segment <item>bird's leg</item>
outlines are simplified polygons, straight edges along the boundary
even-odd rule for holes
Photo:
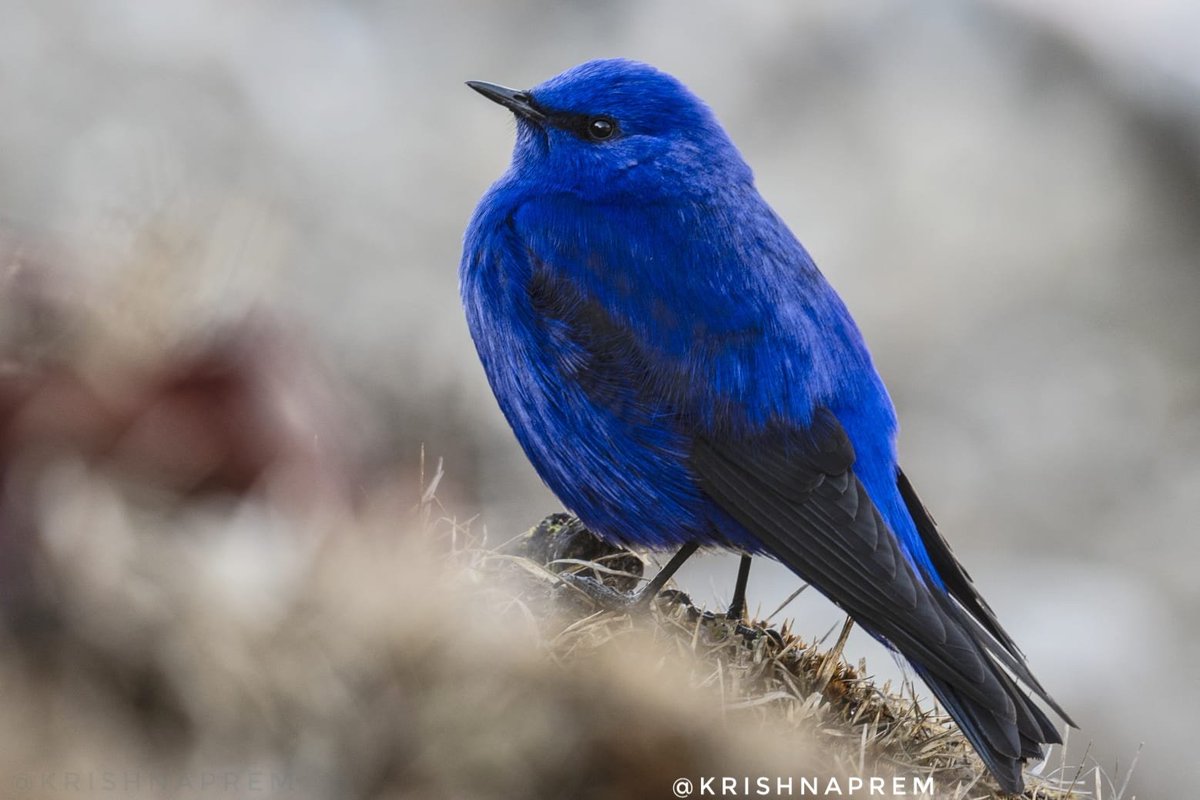
[[[560,574],[560,578],[573,587],[581,591],[602,608],[613,611],[632,611],[645,606],[656,596],[687,559],[695,553],[699,546],[695,541],[684,545],[656,575],[642,588],[630,593],[624,593],[611,588],[597,580],[572,574]]]
[[[739,620],[744,618],[746,610],[746,592],[752,557],[748,554],[742,554],[732,600],[726,615],[728,619]]]
[[[678,570],[697,550],[699,545],[696,541],[684,545],[656,575],[638,593],[638,603],[647,602],[659,593],[668,581]]]

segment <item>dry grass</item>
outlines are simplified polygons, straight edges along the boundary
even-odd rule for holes
[[[537,618],[555,620],[546,646],[554,660],[572,665],[625,645],[624,639],[649,636],[657,652],[688,655],[688,686],[717,687],[724,718],[768,728],[779,736],[800,735],[850,775],[907,774],[933,777],[939,798],[989,798],[1002,796],[957,728],[936,706],[918,700],[913,686],[875,685],[863,661],[855,668],[842,659],[841,650],[850,627],[844,627],[838,641],[826,650],[791,633],[787,624],[776,628],[762,622],[736,623],[696,608],[683,593],[667,592],[644,618],[596,611],[588,599],[566,587],[555,589],[554,573],[539,566],[549,554],[559,559],[552,567],[574,569],[579,561],[597,561],[615,572],[594,571],[617,588],[628,589],[632,582],[624,576],[641,574],[640,563],[631,569],[631,554],[600,544],[570,517],[554,514],[525,536],[499,550],[534,556],[521,565],[532,578],[521,591]],[[1067,770],[1065,763],[1055,772],[1066,780],[1029,777],[1026,797],[1038,800],[1062,800],[1093,797],[1081,784],[1079,770]],[[497,555],[483,551],[482,562],[488,565]],[[547,595],[558,597],[552,609],[548,608]]]

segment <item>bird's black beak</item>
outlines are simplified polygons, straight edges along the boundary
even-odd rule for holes
[[[519,116],[536,123],[544,122],[548,117],[542,110],[538,108],[529,93],[481,81],[467,81],[465,84],[485,97],[509,109]]]

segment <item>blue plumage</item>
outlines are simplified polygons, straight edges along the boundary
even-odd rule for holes
[[[460,279],[468,323],[493,391],[525,452],[545,482],[594,532],[615,541],[658,549],[694,543],[720,545],[778,558],[853,614],[861,625],[914,662],[1007,789],[1020,787],[1020,761],[1058,738],[1052,725],[996,665],[998,661],[1044,696],[1016,650],[951,554],[897,466],[895,410],[849,312],[794,236],[756,191],[750,169],[706,105],[671,76],[634,61],[608,60],[583,64],[525,93],[481,83],[473,87],[516,112],[517,134],[511,167],[482,199],[467,230]]]

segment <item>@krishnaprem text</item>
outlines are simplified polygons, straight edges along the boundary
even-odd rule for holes
[[[935,786],[932,777],[862,777],[828,778],[812,776],[700,776],[695,778],[679,777],[672,784],[672,793],[676,798],[731,797],[934,797]]]

